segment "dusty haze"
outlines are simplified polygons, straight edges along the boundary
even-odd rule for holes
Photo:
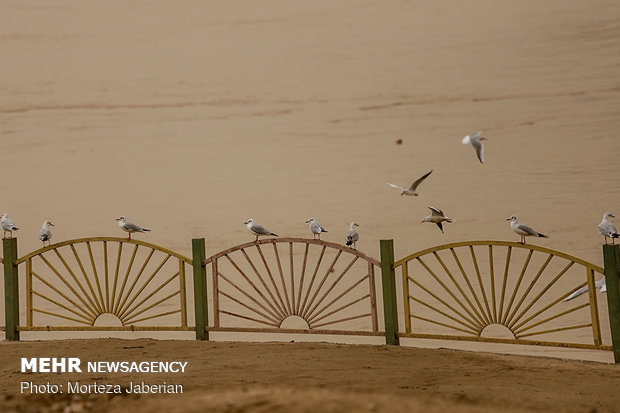
[[[394,239],[397,257],[446,242],[487,239],[519,240],[504,219],[513,214],[550,238],[531,241],[602,265],[601,238],[596,229],[605,210],[620,216],[619,172],[620,88],[620,3],[616,1],[367,1],[337,0],[304,2],[276,1],[55,1],[3,2],[0,47],[3,63],[0,79],[1,209],[17,223],[20,255],[42,246],[36,235],[44,219],[53,221],[53,242],[82,237],[123,235],[114,221],[120,214],[153,231],[135,237],[190,255],[192,237],[206,237],[208,255],[252,239],[242,224],[250,216],[281,236],[309,237],[306,220],[313,216],[330,232],[322,238],[342,244],[351,220],[360,223],[358,249],[378,258],[379,239]],[[540,390],[541,410],[563,399],[562,391],[527,388],[518,378],[490,401],[481,391],[496,382],[493,375],[459,392],[442,376],[426,382],[379,389],[379,409],[395,408],[390,395],[414,396],[443,412],[446,394],[464,411],[533,408],[522,403]],[[332,385],[341,410],[360,411],[356,397],[368,390],[366,385]],[[618,402],[590,389],[590,398],[577,405],[564,401],[565,410],[612,409]],[[486,164],[479,163],[471,146],[461,145],[463,135],[482,129],[486,138]],[[420,224],[432,204],[456,220],[441,234],[433,224]],[[419,188],[420,197],[401,197],[387,182],[406,186],[430,169],[434,171]],[[321,375],[301,385],[297,398],[324,397]],[[531,358],[513,362],[539,377],[544,371]],[[266,396],[271,407],[291,395],[278,388]],[[247,376],[248,383],[282,382],[277,370],[271,378]],[[354,363],[338,372],[338,377],[357,377],[359,367]],[[573,365],[572,384],[585,380],[579,371],[589,365]],[[541,380],[554,383],[558,366],[553,364]],[[196,382],[194,391],[212,390],[213,384]],[[233,379],[232,400],[245,390]],[[469,381],[470,367],[463,367],[456,376]],[[300,411],[314,411],[316,402],[299,404]],[[439,366],[445,354],[424,355]],[[201,348],[187,357],[199,366]],[[1,383],[13,390],[18,377]],[[388,365],[401,365],[395,355]],[[446,388],[431,387],[437,379]],[[265,357],[280,357],[277,349]],[[227,398],[215,402],[227,408]],[[338,354],[328,362],[339,365]]]

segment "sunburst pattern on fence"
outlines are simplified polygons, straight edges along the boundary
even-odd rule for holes
[[[360,334],[379,335],[376,298],[375,269],[380,265],[377,261],[351,248],[325,241],[293,238],[267,239],[240,245],[217,254],[207,259],[206,263],[212,277],[214,318],[212,330],[275,331],[292,330],[339,334]]]
[[[439,246],[415,253],[396,262],[394,268],[401,267],[405,326],[404,337],[417,337],[474,340],[584,348],[608,349],[612,347],[603,344],[599,317],[606,317],[607,312],[598,308],[606,306],[605,300],[596,300],[595,276],[603,277],[603,268],[564,253],[533,245],[498,241],[473,241]],[[589,286],[588,292],[572,300],[564,300],[583,286]]]
[[[24,264],[26,268],[26,305],[27,323],[21,330],[122,330],[126,329],[141,330],[191,330],[187,322],[187,311],[185,277],[187,264],[191,266],[191,260],[167,249],[140,241],[115,238],[99,237],[72,240],[52,245],[33,252],[19,259],[16,264]]]

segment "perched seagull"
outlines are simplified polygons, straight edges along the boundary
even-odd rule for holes
[[[615,226],[610,218],[616,218],[613,214],[609,212],[605,212],[602,220],[598,227],[599,233],[603,235],[605,240],[605,244],[607,244],[607,238],[612,238],[612,244],[615,244],[615,238],[620,237]]]
[[[530,236],[540,237],[545,238],[550,238],[546,235],[538,232],[534,230],[530,227],[524,224],[520,223],[515,215],[513,215],[505,220],[511,221],[511,227],[514,232],[521,236],[520,244],[525,244],[525,237]]]
[[[360,225],[355,222],[351,222],[349,231],[347,232],[346,237],[346,245],[348,246],[352,246],[353,249],[356,249],[356,243],[359,239],[359,235],[356,229],[354,228],[359,226]]]
[[[51,241],[52,235],[51,231],[49,227],[55,225],[48,220],[46,220],[45,222],[44,220],[42,227],[39,232],[39,238],[43,243],[44,248],[47,241],[49,245],[51,245]]]
[[[3,230],[3,236],[6,237],[6,232],[9,232],[9,237],[12,238],[12,231],[16,231],[20,229],[19,228],[15,226],[12,220],[8,218],[8,214],[4,213],[0,221],[0,224]]]
[[[261,235],[269,235],[278,237],[278,235],[270,231],[254,221],[251,217],[250,219],[249,219],[245,222],[244,223],[249,231],[255,235],[256,235],[256,240],[254,241],[258,241],[258,237]]]
[[[439,209],[431,206],[427,207],[432,211],[432,214],[426,217],[421,221],[422,223],[427,222],[435,223],[438,226],[442,233],[444,232],[443,229],[442,222],[446,222],[451,223],[455,221],[450,218],[445,216],[443,212]]]
[[[414,196],[418,196],[418,195],[415,191],[416,189],[422,181],[426,179],[432,172],[432,170],[427,173],[413,182],[409,188],[405,188],[391,183],[388,183],[391,187],[399,189],[401,192],[401,196],[403,195]]]
[[[323,228],[319,222],[318,222],[313,218],[309,218],[306,222],[306,223],[310,223],[309,228],[313,235],[314,240],[318,234],[318,238],[320,241],[320,234],[323,232],[328,232],[327,230]]]
[[[588,287],[587,285],[583,287],[574,292],[563,300],[565,302],[573,299],[583,294],[588,291]],[[606,292],[607,288],[606,287],[606,280],[604,277],[601,279],[596,281],[595,284],[595,288],[600,288],[600,293],[602,293]]]
[[[471,143],[475,150],[480,163],[484,163],[484,149],[483,145],[481,141],[483,140],[487,140],[487,138],[481,136],[482,131],[478,131],[470,135],[466,135],[462,140],[462,144],[467,144]]]
[[[124,216],[121,216],[115,220],[118,221],[118,224],[121,229],[129,234],[128,239],[129,240],[131,240],[131,233],[138,232],[149,232],[152,230],[144,228],[143,228],[136,225],[128,221],[127,220]]]

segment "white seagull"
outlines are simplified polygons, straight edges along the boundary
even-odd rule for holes
[[[480,163],[484,163],[484,149],[483,145],[481,141],[488,139],[482,136],[481,135],[482,131],[481,130],[466,136],[462,140],[462,144],[471,144],[475,150]]]
[[[587,285],[583,287],[574,292],[563,300],[565,302],[573,299],[583,294],[588,291],[588,287]],[[606,292],[607,288],[606,287],[606,279],[603,277],[602,279],[595,281],[595,288],[600,288],[600,293],[602,293]]]
[[[51,245],[51,241],[52,235],[51,231],[49,227],[55,225],[48,220],[46,220],[45,222],[44,220],[42,227],[39,232],[39,238],[43,243],[44,248],[47,241],[49,245]]]
[[[418,195],[415,191],[419,184],[427,178],[432,172],[432,170],[427,173],[413,182],[409,188],[405,188],[388,182],[388,183],[391,187],[399,189],[401,192],[401,196],[403,195],[414,196],[418,196]]]
[[[309,228],[312,234],[313,234],[313,238],[316,239],[317,234],[320,241],[320,234],[323,232],[328,232],[327,230],[323,228],[319,222],[314,219],[316,218],[309,218],[306,222],[306,223],[310,223]]]
[[[518,220],[517,216],[513,215],[505,220],[511,221],[511,229],[521,237],[520,242],[521,244],[525,244],[525,237],[530,236],[546,238],[550,237],[534,230],[530,227],[522,223]]]
[[[615,238],[620,237],[614,224],[610,218],[616,218],[613,214],[609,212],[605,212],[602,220],[598,227],[599,233],[603,235],[605,240],[605,244],[607,244],[607,238],[612,238],[612,244],[615,244]]]
[[[349,231],[347,232],[346,237],[346,245],[351,247],[351,245],[353,249],[356,249],[356,243],[359,239],[359,235],[355,227],[359,226],[360,225],[355,222],[351,222]]]
[[[0,221],[0,224],[3,230],[3,236],[6,237],[6,232],[9,232],[9,237],[12,238],[12,231],[16,231],[20,229],[19,228],[15,226],[12,220],[8,218],[8,214],[4,213]]]
[[[432,206],[427,207],[432,211],[432,214],[424,218],[420,223],[429,222],[434,223],[438,226],[442,233],[444,232],[443,229],[442,222],[446,222],[450,223],[454,222],[454,220],[444,215],[444,213],[439,209]]]
[[[149,232],[152,230],[144,228],[143,228],[136,225],[128,221],[127,221],[126,217],[122,216],[121,216],[115,220],[119,222],[118,223],[119,227],[124,231],[128,233],[128,240],[131,240],[131,234],[135,232]]]
[[[258,237],[261,235],[274,236],[278,237],[278,235],[270,231],[254,221],[255,220],[251,218],[244,222],[248,231],[249,231],[255,235],[256,235],[256,240],[254,241],[258,241]]]

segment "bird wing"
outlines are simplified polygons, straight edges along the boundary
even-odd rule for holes
[[[141,231],[144,229],[128,221],[126,221],[123,225],[123,226],[126,230],[133,231]]]
[[[427,207],[432,211],[432,215],[435,216],[439,216],[443,217],[444,216],[443,212],[439,209],[431,206]]]
[[[520,223],[519,223],[515,226],[515,230],[519,230],[528,235],[534,236],[538,236],[538,232],[533,230],[532,228],[524,224]]]
[[[564,301],[568,301],[573,299],[587,292],[588,291],[588,287],[587,285],[577,290],[563,300]],[[606,292],[606,284],[605,277],[601,279],[596,281],[595,284],[595,288],[600,288],[600,293]]]
[[[605,220],[599,225],[599,232],[604,235],[612,236],[613,234],[617,234],[617,230],[615,226],[612,222]]]
[[[432,170],[427,173],[413,182],[409,189],[411,191],[415,191],[415,190],[421,182],[425,180],[432,172]]]
[[[251,231],[258,235],[269,235],[272,233],[261,225],[257,223],[253,223],[251,227]]]
[[[390,183],[387,184],[391,186],[391,187],[396,188],[403,191],[407,191],[407,188],[406,188]]]
[[[476,139],[472,139],[471,143],[475,150],[478,158],[481,163],[484,163],[484,148],[482,143],[477,137]]]

